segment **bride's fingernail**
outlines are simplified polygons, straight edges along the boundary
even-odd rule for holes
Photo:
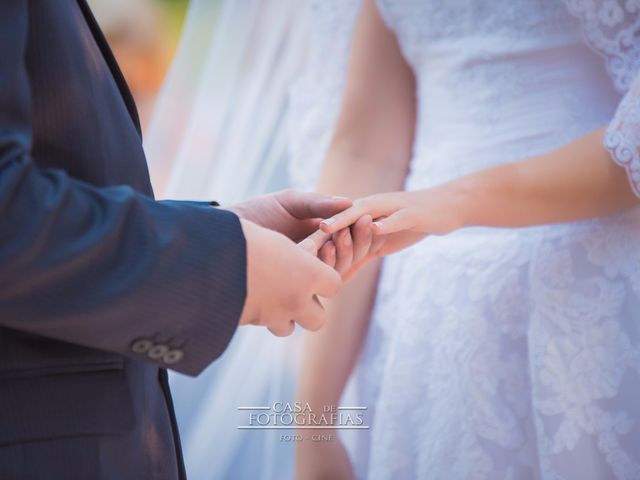
[[[373,222],[373,224],[371,224],[378,228],[381,229],[383,228],[383,223],[379,221],[375,221],[377,222]]]
[[[326,219],[321,222],[322,223],[328,226],[328,225],[335,223],[335,218],[331,217],[333,218],[330,218]]]
[[[350,200],[349,198],[342,196],[333,196],[332,199],[338,201]]]

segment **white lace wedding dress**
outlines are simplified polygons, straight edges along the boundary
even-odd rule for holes
[[[582,223],[521,229],[470,228],[444,237],[432,237],[403,252],[385,260],[367,342],[354,379],[372,427],[350,450],[359,477],[378,479],[640,479],[640,218],[636,211]],[[386,23],[397,33],[403,53],[416,74],[418,93],[418,124],[407,190],[428,187],[486,167],[547,152],[612,121],[622,95],[630,86],[639,56],[627,56],[628,64],[596,55],[585,43],[580,22],[560,0],[382,0],[378,3]],[[295,86],[292,97],[292,175],[299,187],[313,186],[339,104],[350,34],[359,1],[313,1],[315,35],[306,76]],[[611,127],[606,141],[617,161],[626,166],[639,191],[640,101],[629,94]],[[575,15],[583,9],[584,28],[597,50],[616,49],[592,28],[595,21],[613,30],[626,14],[637,27],[640,5],[637,1],[576,0],[567,2]]]

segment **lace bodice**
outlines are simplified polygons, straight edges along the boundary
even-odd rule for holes
[[[527,45],[539,48],[538,41],[546,36],[548,43],[572,40],[576,23],[559,0],[532,0],[524,2],[515,2],[508,0],[432,0],[412,1],[378,0],[378,5],[384,18],[399,38],[404,54],[418,72],[426,64],[431,64],[438,53],[459,56],[462,60],[490,61],[493,55],[505,56],[522,51]],[[562,35],[568,26],[570,30],[567,37]],[[472,37],[477,42],[468,42]]]
[[[439,183],[494,164],[517,160],[561,146],[579,136],[609,123],[620,100],[602,59],[594,53],[585,42],[580,20],[559,0],[533,0],[525,2],[512,2],[508,0],[410,1],[379,0],[379,5],[385,19],[398,37],[402,50],[416,74],[418,93],[418,121],[412,174],[408,183],[413,189]],[[460,147],[460,137],[471,140]],[[619,161],[623,158],[619,151],[615,158]]]
[[[420,102],[432,113],[435,93],[429,91],[429,79],[448,71],[452,73],[447,80],[464,89],[475,91],[477,85],[472,82],[460,82],[455,70],[467,77],[474,73],[487,78],[491,77],[493,89],[480,88],[478,97],[490,97],[478,104],[491,105],[492,111],[475,119],[486,123],[484,134],[491,135],[500,127],[499,116],[506,120],[501,104],[517,97],[556,106],[547,114],[552,120],[547,126],[559,129],[558,145],[574,137],[576,132],[568,126],[575,124],[570,117],[582,118],[585,113],[593,116],[581,126],[599,127],[610,122],[604,143],[615,161],[626,169],[635,192],[640,195],[640,82],[637,78],[640,69],[640,0],[534,0],[524,3],[505,0],[493,1],[454,1],[436,0],[419,2],[380,0],[378,4],[385,18],[396,32],[406,57],[412,64],[419,79],[419,93],[424,99]],[[613,119],[609,110],[615,97],[610,86],[605,84],[601,66],[609,73],[614,89],[626,95]],[[600,63],[586,54],[585,45],[603,57]],[[418,135],[417,148],[426,147],[431,138]],[[550,95],[536,100],[534,92],[543,90]],[[433,124],[432,116],[425,110],[424,123]],[[555,84],[555,92],[548,90],[548,81]],[[561,75],[545,75],[544,69]],[[455,174],[467,173],[465,168],[456,170]],[[469,107],[477,110],[478,102],[473,102]],[[470,170],[484,165],[468,165]],[[514,160],[506,155],[502,161]],[[534,64],[537,59],[539,63],[537,70]]]

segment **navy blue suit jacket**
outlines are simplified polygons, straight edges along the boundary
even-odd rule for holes
[[[171,479],[183,476],[179,446],[164,367],[195,376],[224,351],[236,327],[246,295],[246,248],[238,218],[229,212],[193,202],[154,201],[135,106],[121,74],[84,0],[1,0],[0,5],[0,479]]]

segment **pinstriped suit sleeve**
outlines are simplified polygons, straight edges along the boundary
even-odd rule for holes
[[[24,63],[27,34],[27,2],[23,0],[5,0],[0,7],[0,326],[157,362],[162,367],[164,360],[133,352],[132,345],[138,339],[149,339],[182,352],[180,360],[173,356],[171,367],[186,374],[196,375],[224,351],[235,330],[246,295],[246,246],[238,218],[230,212],[189,202],[155,201],[125,186],[99,188],[72,178],[63,171],[41,169],[31,156],[32,133],[29,78]]]

